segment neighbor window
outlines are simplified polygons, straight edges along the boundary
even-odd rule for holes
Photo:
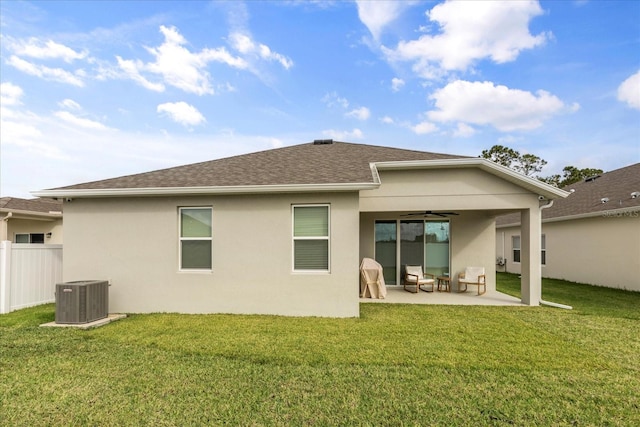
[[[180,270],[212,270],[212,208],[208,207],[186,207],[179,209],[180,223],[180,232],[179,236],[180,244]]]
[[[517,262],[519,263],[521,259],[521,249],[520,236],[512,236],[512,242],[513,258],[513,262]]]
[[[293,207],[293,267],[294,271],[329,271],[329,235],[330,231],[329,216],[329,205],[298,205]]]
[[[44,233],[29,233],[31,234],[23,233],[15,233],[15,243],[28,243],[37,244],[35,243],[44,244]]]
[[[520,236],[512,236],[513,262],[521,262],[521,249]],[[541,236],[541,264],[546,266],[546,237],[543,233]]]

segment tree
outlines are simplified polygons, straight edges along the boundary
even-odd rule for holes
[[[487,159],[530,177],[534,177],[548,163],[544,159],[532,154],[521,154],[516,150],[500,145],[495,145],[487,150],[483,150],[480,157]],[[562,175],[556,174],[546,177],[541,177],[537,176],[536,178],[545,183],[561,188],[592,176],[598,175],[603,173],[602,169],[590,168],[586,168],[580,169],[573,166],[564,166]]]
[[[527,176],[532,176],[540,172],[547,163],[548,162],[532,154],[524,154],[519,157],[519,161],[514,167],[515,170],[522,173]]]
[[[496,163],[514,170],[528,176],[532,176],[541,171],[544,166],[548,163],[539,157],[532,154],[521,154],[516,150],[500,145],[494,145],[491,149],[482,151],[481,157],[492,161]]]
[[[517,162],[520,156],[519,152],[510,148],[499,145],[495,145],[488,150],[483,150],[480,157],[490,160],[505,167],[512,168],[513,164]]]
[[[593,168],[586,168],[580,169],[573,166],[564,166],[562,175],[557,174],[544,178],[540,178],[542,181],[555,186],[561,188],[574,183],[596,175],[602,174],[604,170]]]

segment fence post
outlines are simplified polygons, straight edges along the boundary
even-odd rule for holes
[[[10,296],[11,288],[11,241],[2,241],[0,244],[0,314],[10,313],[11,309],[11,294]]]

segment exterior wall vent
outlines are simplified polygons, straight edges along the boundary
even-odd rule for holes
[[[333,144],[333,139],[321,139],[317,140],[314,140],[313,145],[328,145]]]
[[[55,322],[61,324],[78,324],[87,323],[108,317],[108,282],[95,280],[89,281],[83,281],[69,282],[56,284],[56,291],[55,295],[56,305]]]

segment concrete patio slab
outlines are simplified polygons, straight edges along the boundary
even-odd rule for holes
[[[528,306],[522,303],[520,299],[512,296],[495,291],[488,291],[482,295],[478,295],[472,290],[463,293],[451,292],[428,292],[420,291],[418,294],[405,291],[402,287],[387,287],[387,297],[384,299],[360,298],[360,302],[365,303],[388,303],[411,304],[428,304],[451,305],[467,305],[490,306]]]
[[[78,324],[60,324],[55,322],[51,322],[40,325],[42,327],[69,327],[81,329],[88,329],[102,326],[107,324],[127,317],[127,314],[110,314],[105,318],[96,320],[91,322]]]

